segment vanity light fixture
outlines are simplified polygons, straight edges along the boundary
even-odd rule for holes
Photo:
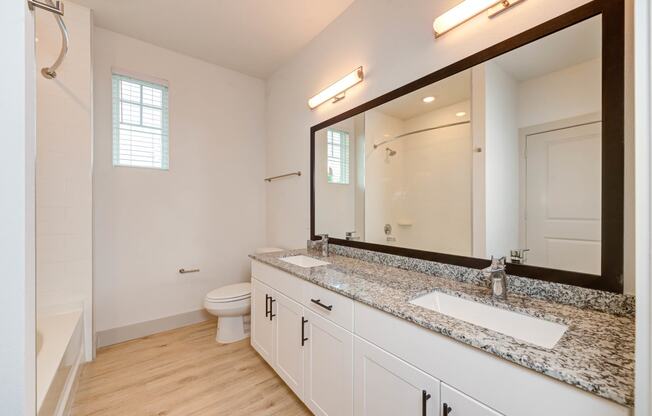
[[[488,10],[489,17],[494,17],[514,5],[524,0],[465,0],[460,3],[435,19],[433,26],[436,38],[476,16],[486,10]]]
[[[363,67],[361,66],[321,91],[316,95],[309,99],[308,106],[313,109],[331,99],[335,102],[339,101],[345,97],[345,91],[364,80]]]
[[[436,100],[434,96],[428,96],[426,97],[425,97],[421,100],[425,103],[430,103]]]

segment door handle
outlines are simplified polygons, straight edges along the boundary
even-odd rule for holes
[[[443,416],[447,416],[451,414],[453,410],[447,403],[443,403]]]
[[[427,402],[431,397],[431,395],[427,393],[427,391],[426,390],[422,390],[422,416],[427,416]]]
[[[322,303],[320,299],[311,299],[311,303],[312,302],[325,309],[329,311],[331,311],[333,307],[332,305],[326,305]]]
[[[265,314],[266,319],[268,317],[270,312],[269,309],[269,303],[270,297],[267,293],[265,296],[266,296]]]
[[[302,348],[305,344],[305,340],[306,341],[309,339],[305,337],[305,324],[308,323],[308,320],[303,317],[302,316],[302,320],[301,339],[301,344]]]
[[[270,300],[269,315],[269,319],[271,322],[276,315],[276,314],[273,313],[273,303],[277,301],[270,296]]]

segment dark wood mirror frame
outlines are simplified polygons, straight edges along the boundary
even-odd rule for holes
[[[463,59],[314,126],[310,129],[311,143],[310,153],[311,171],[310,220],[311,240],[318,240],[315,228],[315,133],[322,129],[472,67],[597,15],[602,15],[602,174],[601,275],[595,275],[526,265],[508,264],[507,269],[508,274],[620,293],[623,291],[624,229],[624,57],[625,41],[624,0],[595,0],[582,6]],[[425,251],[343,239],[331,238],[333,244],[480,269],[489,266],[489,260],[478,258]]]

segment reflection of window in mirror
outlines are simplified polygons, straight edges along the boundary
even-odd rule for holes
[[[335,184],[349,184],[349,134],[344,131],[333,129],[327,129],[327,169],[328,183]]]

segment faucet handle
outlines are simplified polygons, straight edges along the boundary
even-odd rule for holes
[[[499,258],[495,257],[492,254],[491,259],[491,264],[486,268],[482,270],[485,272],[489,272],[501,271],[505,270],[506,266],[506,257],[504,256]]]
[[[319,234],[316,236],[321,237],[321,241],[325,241],[328,240],[329,236],[327,233],[323,233],[325,234]]]

